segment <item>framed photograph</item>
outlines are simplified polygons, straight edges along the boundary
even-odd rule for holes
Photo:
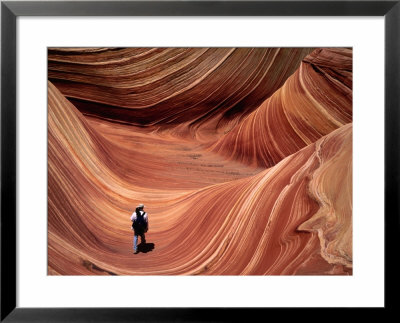
[[[1,139],[2,172],[1,223],[1,321],[32,321],[76,322],[93,321],[238,321],[273,310],[368,308],[391,310],[395,305],[389,291],[398,285],[391,255],[397,254],[395,238],[399,233],[398,218],[399,26],[399,1],[45,1],[3,1],[1,8]]]

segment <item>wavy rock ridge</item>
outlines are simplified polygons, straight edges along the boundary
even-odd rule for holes
[[[223,132],[230,128],[230,124],[245,114],[257,108],[259,104],[281,86],[284,81],[293,73],[310,49],[268,48],[165,48],[146,49],[128,48],[91,51],[87,51],[78,55],[76,50],[62,49],[49,49],[49,78],[55,86],[83,112],[87,115],[92,115],[125,123],[144,126],[155,125],[162,127],[170,125],[183,125],[183,129],[192,128],[192,136],[199,136],[206,128]]]
[[[213,146],[213,151],[247,164],[253,164],[263,167],[271,167],[279,161],[312,143],[336,129],[352,121],[352,56],[350,50],[342,49],[329,50],[324,48],[315,51],[304,59],[299,68],[293,75],[289,77],[285,84],[244,120]]]
[[[48,118],[48,274],[56,275],[352,275],[352,55],[350,48],[312,49],[146,48],[54,48],[49,51]],[[132,234],[129,217],[137,204],[143,202],[150,217],[147,251],[132,255]]]

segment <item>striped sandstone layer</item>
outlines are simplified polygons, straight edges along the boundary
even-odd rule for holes
[[[352,49],[317,49],[305,58],[296,72],[288,78],[284,85],[265,101],[241,123],[212,146],[212,150],[223,155],[228,159],[233,159],[248,164],[263,167],[271,167],[284,158],[296,152],[336,129],[352,121]]]
[[[78,99],[66,95],[69,81],[49,83],[48,92],[48,257],[48,272],[52,275],[320,275],[352,274],[352,145],[351,100],[351,82],[351,51],[344,49],[315,51],[304,59],[299,69],[260,102],[254,96],[254,105],[243,110],[232,107],[220,111],[213,105],[175,122],[163,122],[156,113],[148,124],[124,123],[122,111],[140,111],[138,107],[117,107],[112,117],[102,115],[103,110],[93,113],[74,105]],[[277,96],[283,101],[284,94],[293,104],[293,111],[307,116],[307,122],[294,122],[280,131],[280,137],[293,130],[293,123],[304,133],[303,142],[292,152],[289,140],[279,140],[279,149],[289,149],[286,154],[278,154],[271,164],[263,163],[264,157],[245,149],[246,141],[241,139],[241,145],[224,145],[217,152],[206,148],[213,142],[223,142],[232,134],[239,138],[237,128],[276,136],[276,128],[268,134],[260,116],[268,110],[266,102]],[[51,60],[65,64],[71,68],[77,64],[109,65],[111,60],[124,61],[129,55],[122,50],[98,49],[53,49]],[[148,252],[132,255],[132,234],[129,217],[138,202],[143,202],[150,215],[150,229],[147,235]],[[330,123],[320,116],[322,107],[340,121]],[[80,104],[90,106],[90,91],[81,91]],[[302,68],[307,91],[296,93]],[[251,127],[246,125],[256,112],[260,121]],[[149,55],[150,49],[136,49],[139,57]],[[260,152],[263,140],[247,135],[257,144]],[[97,84],[92,75],[84,75],[85,81]],[[337,88],[326,80],[329,76],[337,81]],[[93,61],[94,53],[101,54],[102,60]],[[121,102],[107,102],[107,110]],[[316,97],[334,98],[332,105],[330,99],[317,101]],[[227,117],[229,109],[235,113],[235,118]],[[304,72],[304,66],[311,67],[312,71]],[[314,73],[316,66],[325,72]],[[276,111],[288,108],[284,103]],[[223,132],[233,127],[232,131],[223,136]],[[116,59],[115,53],[120,51],[122,56]],[[196,92],[199,101],[205,97]],[[230,148],[235,154],[225,155]],[[310,107],[309,101],[318,103]]]
[[[223,133],[229,130],[242,117],[255,109],[268,97],[277,90],[298,67],[301,61],[312,50],[307,48],[126,48],[115,48],[106,50],[78,52],[74,49],[49,49],[48,78],[72,103],[86,115],[92,115],[106,119],[143,126],[155,125],[162,128],[179,125],[182,133],[186,133],[190,129],[192,138],[206,136],[211,132],[214,136],[216,131]]]

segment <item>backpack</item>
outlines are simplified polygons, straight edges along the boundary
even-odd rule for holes
[[[143,212],[143,213],[139,211],[136,215],[136,218],[134,222],[133,220],[132,227],[133,229],[138,232],[144,232],[147,226],[146,220],[144,218],[145,212]]]

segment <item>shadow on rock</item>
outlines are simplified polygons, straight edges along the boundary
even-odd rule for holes
[[[138,245],[138,252],[146,253],[152,251],[154,249],[155,245],[154,243],[142,243]]]

